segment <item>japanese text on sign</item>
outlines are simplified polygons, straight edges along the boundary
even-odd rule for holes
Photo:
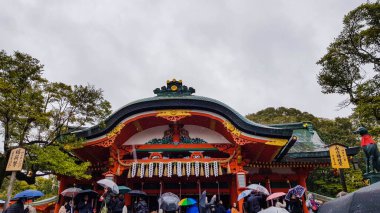
[[[11,151],[10,155],[6,169],[6,171],[20,171],[22,170],[23,162],[25,154],[25,149],[21,148],[16,148]]]
[[[331,164],[332,168],[347,168],[351,167],[349,165],[348,158],[346,153],[346,149],[344,146],[338,145],[333,145],[329,147],[329,151],[331,160]]]
[[[243,173],[239,173],[237,174],[238,184],[238,188],[241,188],[246,187],[246,175]]]

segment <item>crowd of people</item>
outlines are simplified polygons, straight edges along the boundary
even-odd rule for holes
[[[261,193],[256,191],[252,191],[251,195],[246,198],[243,205],[244,209],[244,212],[249,213],[257,213],[264,209],[268,208],[272,205],[278,208],[283,208],[292,213],[317,213],[320,203],[315,200],[313,194],[308,194],[308,198],[306,200],[306,205],[308,212],[303,212],[303,206],[302,199],[293,194],[287,202],[283,196],[273,201],[269,202],[266,201],[266,196]]]
[[[4,211],[2,212],[5,213],[36,213],[36,209],[33,206],[29,205],[25,205],[26,199],[22,198],[20,199],[19,199],[12,205]]]
[[[80,200],[76,200],[69,198],[67,198],[59,210],[59,213],[72,213],[76,212],[81,213],[92,213],[96,212],[105,213],[127,213],[129,209],[125,206],[124,195],[116,195],[106,188],[103,194],[99,199],[95,198],[92,201],[88,195],[84,195]],[[303,212],[303,208],[302,199],[294,195],[290,196],[290,200],[286,201],[283,196],[270,202],[266,202],[266,196],[258,191],[252,191],[252,193],[244,199],[243,206],[243,212],[248,213],[257,213],[271,206],[274,206],[278,208],[283,208],[292,213],[316,213],[320,204],[314,198],[313,194],[308,194],[305,205],[308,209],[308,212]],[[226,208],[222,200],[216,201],[216,194],[212,197],[209,203],[205,191],[201,197],[198,209],[198,205],[190,206],[182,208],[182,212],[191,213],[238,213],[239,211],[236,202],[230,208]],[[33,207],[24,205],[26,199],[19,199],[14,204],[4,211],[4,213],[35,213],[36,211]],[[149,213],[149,208],[147,202],[142,197],[138,197],[134,203],[131,209],[133,213]],[[162,210],[157,212],[163,212]]]

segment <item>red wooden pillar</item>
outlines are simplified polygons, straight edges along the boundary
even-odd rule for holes
[[[66,188],[67,188],[67,177],[61,176],[59,179],[60,183],[58,191],[58,195],[56,196],[60,196],[61,192]],[[54,213],[58,213],[59,210],[61,206],[59,201],[61,200],[59,198],[56,204],[55,203]]]
[[[300,173],[299,180],[299,185],[303,186],[305,189],[305,194],[307,190],[306,183],[307,174],[303,173],[301,175]],[[306,196],[302,196],[303,210],[304,212],[308,212],[308,210],[306,206],[306,200],[303,198]]]
[[[236,201],[239,194],[243,191],[244,191],[244,188],[246,185],[247,172],[243,170],[241,170],[235,174],[234,177],[236,180],[237,181],[232,181],[236,184],[235,191],[237,192],[235,196],[235,201]],[[238,201],[239,212],[242,213],[243,211],[243,205],[244,199],[242,199]],[[239,181],[244,181],[241,183],[239,183]],[[239,175],[241,177],[239,178]],[[241,176],[242,175],[244,176]]]
[[[125,204],[128,208],[129,205],[132,205],[132,199],[130,195],[128,194],[126,194],[125,197]],[[126,181],[125,185],[131,189],[133,188],[133,185],[131,181]]]
[[[236,203],[238,190],[237,187],[236,180],[234,179],[236,179],[233,175],[231,178],[230,184],[231,182],[230,189],[230,204],[232,207],[232,205],[235,201]]]

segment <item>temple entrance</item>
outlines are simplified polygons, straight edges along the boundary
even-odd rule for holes
[[[128,184],[131,188],[141,190],[147,193],[148,195],[146,198],[150,211],[158,211],[158,200],[161,194],[168,192],[176,194],[180,199],[187,198],[193,198],[199,202],[200,196],[202,192],[206,190],[208,199],[209,202],[212,196],[216,194],[216,201],[222,200],[225,207],[227,208],[231,206],[231,199],[230,195],[231,183],[232,180],[230,175],[224,175],[219,177],[208,177],[210,178],[201,177],[197,178],[193,177],[184,177],[180,178],[176,177],[168,178],[164,177],[160,178],[137,178],[129,179]]]

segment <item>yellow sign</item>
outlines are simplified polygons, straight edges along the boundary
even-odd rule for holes
[[[329,151],[330,155],[331,163],[332,168],[350,168],[348,158],[346,153],[346,149],[344,146],[338,145],[333,145],[329,147]]]
[[[25,149],[21,148],[16,148],[11,151],[10,155],[6,169],[6,171],[20,171],[22,170],[23,162],[25,154]]]

